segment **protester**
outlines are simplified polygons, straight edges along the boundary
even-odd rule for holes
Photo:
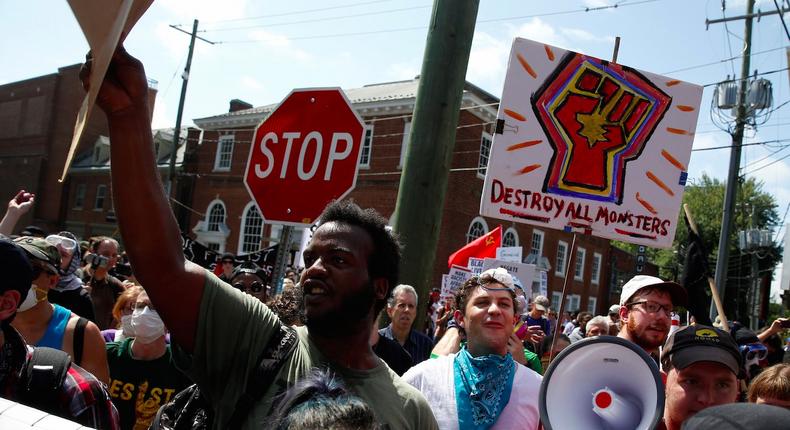
[[[744,403],[731,403],[705,409],[687,420],[682,426],[682,430],[776,430],[786,428],[790,420],[790,411],[775,406]]]
[[[618,333],[620,328],[620,317],[619,313],[620,309],[620,304],[613,304],[608,311],[608,316],[610,320],[610,328],[614,328]]]
[[[597,336],[608,335],[609,331],[609,318],[600,315],[592,318],[586,323],[585,337],[590,337]]]
[[[766,346],[760,342],[759,337],[753,332],[736,321],[731,332],[733,337],[738,345],[743,361],[743,367],[745,371],[745,379],[747,383],[758,376],[765,366],[768,351]]]
[[[706,408],[717,405],[736,402],[739,392],[739,377],[742,373],[742,361],[738,346],[729,334],[716,328],[702,325],[695,325],[680,329],[670,336],[662,351],[661,362],[666,375],[665,389],[666,395],[663,423],[667,430],[678,430],[686,419]]]
[[[684,306],[687,301],[687,295],[685,289],[677,283],[664,281],[659,278],[645,275],[636,275],[623,286],[620,299],[620,311],[621,328],[618,336],[634,343],[642,348],[654,358],[658,357],[658,348],[663,345],[667,338],[671,324],[671,314],[675,305]]]
[[[544,351],[541,357],[542,370],[546,371],[553,360],[560,352],[571,344],[570,340],[565,334],[560,334],[555,345],[553,350],[551,350],[551,345],[553,341],[553,337],[548,337],[544,339],[542,349]]]
[[[61,256],[60,279],[56,287],[50,290],[48,298],[51,303],[60,305],[85,318],[95,323],[96,319],[89,290],[84,287],[80,273],[80,252],[76,238],[71,232],[63,231],[55,235],[46,236],[46,240],[57,248]]]
[[[552,332],[552,328],[549,320],[545,316],[546,312],[548,312],[550,308],[550,301],[546,296],[538,295],[532,301],[531,309],[526,315],[525,320],[528,326],[539,326],[545,337],[546,336],[551,336]]]
[[[377,430],[381,428],[371,408],[361,399],[351,394],[340,380],[329,371],[316,369],[297,383],[277,399],[272,417],[268,419],[265,428],[277,430],[317,429],[350,430],[364,429]]]
[[[466,281],[456,294],[456,309],[454,317],[466,333],[467,343],[458,353],[427,360],[409,370],[404,376],[404,380],[416,387],[426,396],[442,429],[477,428],[508,429],[539,429],[538,392],[541,381],[540,375],[515,362],[508,350],[508,342],[511,337],[514,325],[519,318],[515,302],[515,288],[512,278],[505,269],[497,268],[483,272],[479,277],[475,276]]]
[[[568,337],[572,343],[574,343],[586,337],[587,324],[592,318],[592,314],[588,312],[584,311],[577,314],[576,320],[578,324],[572,331]]]
[[[790,409],[790,364],[784,363],[780,363],[765,369],[750,384],[748,390],[748,401],[752,403],[763,403],[782,407]]]
[[[22,248],[7,240],[0,238],[0,271],[5,275],[0,287],[0,394],[3,398],[42,410],[47,413],[62,417],[96,429],[118,429],[118,415],[102,383],[91,374],[69,360],[68,355],[54,350],[56,359],[49,361],[41,360],[53,356],[42,349],[37,352],[35,348],[28,346],[23,338],[11,325],[17,313],[18,306],[26,299],[34,279],[34,268]],[[62,363],[66,366],[65,376],[49,385],[30,384],[31,374],[43,380],[54,379],[53,373]],[[36,366],[31,362],[37,360]]]
[[[11,236],[19,219],[30,211],[35,201],[35,193],[30,193],[22,189],[8,202],[6,212],[0,223],[0,235],[7,236]]]
[[[234,268],[230,276],[230,284],[235,288],[265,303],[268,299],[266,284],[264,280],[267,277],[264,271],[255,263],[248,261]]]
[[[782,338],[778,335],[786,328],[782,326],[790,323],[790,318],[776,318],[768,328],[763,330],[757,334],[759,341],[765,344],[768,349],[767,361],[769,366],[783,362],[786,355],[784,350],[782,348]]]
[[[402,376],[413,364],[411,355],[396,341],[380,335],[378,328],[379,324],[379,318],[374,323],[371,333],[371,337],[369,342],[374,353],[386,363],[398,376]]]
[[[133,337],[133,332],[131,324],[131,320],[137,298],[143,291],[142,287],[137,285],[133,285],[126,288],[124,292],[118,298],[113,308],[112,313],[116,328],[102,330],[101,332],[106,342],[121,341],[129,337]]]
[[[119,244],[115,239],[103,236],[96,238],[92,245],[91,252],[86,259],[89,264],[85,267],[84,280],[89,289],[97,324],[101,330],[113,328],[112,309],[118,297],[124,290],[124,284],[119,280],[108,273],[116,266],[118,259]]]
[[[131,319],[131,333],[134,337],[115,342],[111,342],[106,345],[106,356],[109,364],[111,381],[109,385],[109,392],[113,402],[118,410],[122,429],[126,430],[147,429],[160,407],[170,401],[175,394],[193,383],[174,366],[170,348],[165,339],[166,329],[162,321],[153,307],[147,294],[143,290],[137,297]]]
[[[114,54],[106,76],[98,92],[97,103],[106,114],[110,131],[113,199],[121,233],[135,273],[182,349],[173,351],[188,367],[187,373],[211,401],[216,428],[226,428],[248,379],[269,340],[283,331],[280,321],[262,302],[229,286],[210,273],[186,260],[182,249],[180,232],[163,189],[152,151],[153,144],[148,105],[148,84],[142,65],[120,46]],[[327,366],[341,376],[351,391],[368,403],[382,425],[400,429],[435,428],[436,422],[424,397],[399,379],[371,350],[369,341],[374,319],[397,282],[400,254],[399,243],[386,228],[387,220],[372,210],[363,210],[350,202],[335,202],[327,207],[317,221],[311,240],[303,253],[305,266],[300,283],[304,293],[305,327],[295,328],[299,343],[285,359],[275,381],[261,397],[254,401],[240,428],[257,429],[270,411],[272,399],[280,387],[291,386],[314,367]],[[84,86],[88,87],[92,62],[90,56],[81,74]]]
[[[294,288],[284,289],[280,294],[266,304],[279,318],[283,324],[291,326],[304,326],[302,299],[303,300],[301,288]]]
[[[225,253],[221,255],[220,265],[221,263],[222,272],[219,276],[220,280],[227,283],[231,283],[232,276],[235,266],[235,255],[231,253]]]
[[[564,326],[563,335],[570,336],[575,328],[579,326],[578,319],[577,319],[579,312],[577,311],[571,314],[566,312],[567,317],[567,321]]]
[[[417,293],[412,286],[401,284],[394,289],[388,299],[386,310],[391,322],[388,326],[378,331],[380,335],[397,342],[410,354],[413,366],[429,358],[434,342],[427,336],[412,328],[416,316],[418,301]]]
[[[34,270],[34,279],[26,298],[20,305],[12,325],[23,336],[27,342],[37,347],[47,347],[62,350],[73,358],[74,363],[93,374],[96,378],[105,383],[109,382],[109,372],[104,349],[104,341],[98,328],[95,324],[61,306],[52,304],[48,300],[48,291],[57,284],[59,278],[57,269],[60,265],[60,255],[57,248],[44,239],[31,237],[19,237],[14,242],[24,250]]]

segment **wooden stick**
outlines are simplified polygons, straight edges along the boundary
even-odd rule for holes
[[[571,263],[575,254],[575,245],[577,237],[577,233],[573,232],[571,248],[566,264],[562,293],[560,301],[560,305],[558,309],[557,322],[555,325],[552,342],[550,346],[549,365],[553,359],[553,354],[555,346],[559,337],[560,329],[560,323],[562,319],[565,303],[565,299],[567,291],[568,281]],[[545,354],[545,351],[541,352]]]
[[[729,326],[727,318],[724,312],[723,305],[714,280],[711,276],[707,276],[708,281],[716,308],[720,318],[722,326],[725,331],[729,332]],[[683,208],[691,230],[698,236],[701,237],[696,224],[691,214],[688,204],[683,203]]]
[[[618,53],[619,55],[620,39],[622,39],[618,36],[616,36],[612,60],[611,62],[613,63],[617,63]]]

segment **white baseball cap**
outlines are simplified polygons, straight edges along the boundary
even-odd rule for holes
[[[622,306],[629,302],[632,296],[641,289],[649,287],[660,288],[665,290],[670,293],[672,299],[673,305],[685,306],[687,303],[687,294],[685,288],[675,282],[665,281],[657,277],[645,275],[636,275],[623,286],[620,299],[620,305]]]

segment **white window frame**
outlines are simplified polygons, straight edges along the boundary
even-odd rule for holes
[[[588,297],[588,302],[587,311],[594,315],[597,315],[596,311],[597,305],[597,297]]]
[[[478,162],[477,176],[482,179],[485,179],[489,159],[493,141],[492,135],[484,131],[481,136],[480,147]],[[486,147],[485,141],[488,142]]]
[[[564,278],[568,262],[568,251],[569,247],[567,242],[560,240],[558,242],[556,259],[555,262],[555,275],[559,276]],[[560,260],[560,249],[562,249],[562,260]]]
[[[508,246],[518,247],[520,242],[518,233],[515,228],[511,227],[509,227],[505,232],[502,237],[502,245],[503,247]],[[506,244],[505,239],[510,233],[513,236],[515,240],[513,244]]]
[[[94,205],[93,210],[96,211],[103,211],[105,202],[107,195],[107,186],[103,184],[99,184],[96,189],[96,193],[94,201]]]
[[[237,252],[238,255],[253,253],[261,249],[261,239],[263,235],[264,221],[262,215],[253,201],[251,201],[246,206],[242,212],[242,215],[240,225],[240,236],[238,241]],[[248,236],[253,236],[254,232],[249,232],[246,230],[258,227],[257,242],[257,246],[248,247],[247,244],[252,244],[252,241],[248,242]],[[253,210],[257,213],[261,223],[257,226],[250,226],[248,217]]]
[[[562,295],[563,294],[559,291],[553,291],[551,295],[551,309],[557,312],[559,312],[559,305],[561,301]]]
[[[566,302],[565,307],[568,312],[578,311],[580,307],[580,295],[576,294],[566,295]]]
[[[214,201],[209,206],[206,213],[206,231],[211,232],[216,232],[221,231],[221,227],[223,224],[227,224],[227,209],[222,201]],[[212,214],[217,206],[222,209],[222,219],[215,223],[218,225],[216,229],[212,229]]]
[[[365,129],[361,151],[359,163],[359,169],[370,169],[372,153],[372,142],[374,134],[374,124],[366,124],[364,128]]]
[[[591,272],[591,283],[599,286],[600,280],[600,276],[602,261],[602,254],[598,253],[599,252],[594,252],[593,256]]]
[[[574,281],[583,281],[584,277],[584,267],[586,256],[586,249],[582,247],[577,247],[575,259],[574,274]]]
[[[225,252],[227,243],[227,239],[230,234],[230,227],[227,225],[228,213],[227,207],[221,199],[213,199],[207,206],[204,214],[204,218],[198,222],[192,230],[196,236],[196,241],[207,246],[210,244],[215,244],[219,246],[218,252]],[[216,205],[221,205],[224,212],[224,218],[218,227],[218,230],[212,231],[208,231],[211,212]]]
[[[545,236],[545,232],[537,229],[533,229],[531,238],[530,243],[530,250],[529,254],[538,257],[535,261],[539,261],[539,257],[542,256],[543,249]],[[536,252],[534,245],[536,236],[539,237],[539,245]]]
[[[405,162],[406,150],[409,140],[411,129],[411,121],[404,121],[402,144],[401,142],[401,150],[399,162],[397,168],[402,169]]]
[[[73,209],[78,210],[83,210],[84,208],[87,187],[85,183],[81,183],[76,185],[75,192],[75,196],[74,205]]]
[[[235,134],[228,134],[218,137],[217,146],[213,171],[226,172],[231,170],[233,156],[233,152],[235,145]],[[229,151],[226,164],[223,162],[222,155],[227,152],[222,150],[225,144],[229,144]]]
[[[466,243],[469,243],[474,240],[488,233],[489,229],[487,223],[484,218],[478,216],[473,219],[470,223],[466,235]],[[476,223],[480,223],[484,231],[478,236],[474,237],[473,238],[471,234],[472,228]]]

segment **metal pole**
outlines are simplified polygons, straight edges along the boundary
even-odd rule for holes
[[[723,301],[726,291],[727,271],[729,256],[729,241],[739,179],[741,148],[747,116],[746,101],[750,63],[752,24],[752,16],[755,0],[749,0],[747,6],[747,16],[745,23],[744,50],[742,63],[740,89],[738,97],[737,111],[735,129],[732,135],[733,146],[731,152],[724,204],[721,230],[720,234],[715,279]],[[715,307],[712,303],[710,313],[712,322],[717,314]]]
[[[182,120],[183,111],[185,99],[189,78],[190,71],[198,25],[198,21],[196,18],[193,23],[193,28],[190,35],[191,37],[186,65],[182,77],[182,85],[173,139],[173,147],[170,158],[169,165],[170,195],[174,197],[176,188],[176,171],[175,166],[177,155],[178,144],[180,139],[180,131]]]
[[[406,153],[394,215],[394,229],[399,235],[404,245],[401,275],[402,282],[413,285],[421,298],[415,326],[422,327],[426,309],[431,277],[433,271],[447,185],[466,74],[479,4],[479,0],[435,0],[426,45],[415,105],[412,127]]]
[[[289,253],[292,233],[295,228],[287,225],[283,227],[278,247],[274,269],[272,275],[271,284],[274,295],[278,294],[282,287],[281,281],[284,276],[286,264],[289,260]]]

